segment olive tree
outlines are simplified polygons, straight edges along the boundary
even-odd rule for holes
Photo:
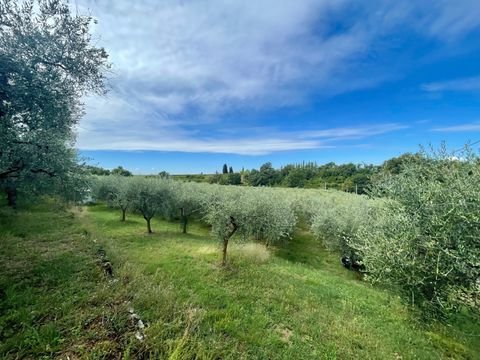
[[[280,193],[283,198],[289,202],[291,207],[300,221],[304,222],[309,226],[312,222],[314,217],[320,207],[323,206],[324,202],[338,197],[349,196],[351,194],[346,194],[315,189],[300,189],[276,188],[276,193]]]
[[[169,215],[172,208],[173,198],[173,184],[171,180],[154,178],[134,177],[129,183],[131,190],[132,202],[131,200],[132,207],[142,215],[147,224],[147,230],[149,234],[152,233],[151,220],[155,215]]]
[[[392,285],[399,289],[413,304],[419,305],[430,314],[439,315],[456,310],[463,306],[478,307],[480,292],[480,244],[478,232],[480,221],[480,159],[468,149],[461,154],[456,153],[454,157],[442,147],[439,151],[420,153],[420,160],[404,162],[401,173],[386,175],[377,181],[372,190],[371,196],[381,196],[389,199],[384,206],[371,216],[367,226],[361,227],[355,240],[351,244],[361,255],[371,281]]]
[[[58,0],[28,0],[24,1],[0,0],[0,184],[6,192],[11,206],[15,205],[17,187],[42,179],[67,178],[77,165],[77,154],[72,150],[74,139],[74,126],[82,115],[83,107],[80,98],[89,93],[101,94],[105,92],[104,79],[108,65],[106,51],[93,45],[89,29],[93,20],[91,16],[71,15],[67,1]]]
[[[193,183],[187,183],[179,182],[174,184],[174,196],[175,208],[180,211],[180,218],[182,233],[187,233],[187,227],[189,219],[193,214],[201,210],[202,201],[201,199],[205,192],[204,188],[201,184]]]
[[[92,182],[93,195],[99,200],[106,201],[109,206],[115,207],[121,209],[121,221],[126,221],[126,213],[129,208],[131,208],[132,203],[134,186],[130,177],[128,177],[117,175],[110,175],[108,176],[98,176],[94,178]]]
[[[113,183],[108,176],[92,176],[90,179],[90,188],[92,196],[96,200],[104,201],[109,202],[111,192],[115,190],[112,189]]]
[[[132,182],[130,177],[120,176],[111,176],[115,186],[115,190],[112,194],[112,203],[119,208],[122,212],[121,221],[126,221],[126,214],[127,210],[131,207],[134,191],[134,184]]]
[[[355,237],[359,228],[367,221],[369,214],[375,210],[380,201],[376,201],[368,200],[365,196],[349,195],[348,197],[339,195],[317,199],[315,211],[311,220],[311,230],[314,235],[323,242],[326,247],[331,250],[340,252],[342,256],[346,256],[352,261],[357,263],[361,260],[355,250],[350,244]]]
[[[295,214],[289,202],[280,194],[276,190],[267,188],[252,188],[247,191],[245,195],[245,200],[248,205],[246,209],[246,216],[250,231],[257,240],[263,240],[266,246],[272,245],[282,239],[287,239],[294,229],[297,219]]]
[[[291,210],[282,211],[283,207],[288,205],[279,201],[278,197],[272,197],[270,192],[261,193],[267,189],[260,189],[242,188],[231,186],[220,186],[210,185],[212,190],[204,199],[203,210],[205,213],[205,219],[212,227],[212,233],[222,244],[222,265],[226,265],[228,244],[230,239],[236,234],[245,239],[249,237],[256,236],[260,231],[267,242],[267,244],[278,240],[283,237],[289,236],[295,225],[296,218]],[[260,207],[266,204],[265,208]]]

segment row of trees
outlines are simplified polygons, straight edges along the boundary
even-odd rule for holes
[[[242,183],[242,177],[240,173],[235,173],[231,172],[233,173],[217,174],[213,175],[210,177],[208,182],[212,184],[229,185],[241,185]]]
[[[275,229],[282,229],[281,219],[286,219],[286,234],[290,233],[294,222],[290,216],[304,219],[310,224],[312,231],[329,248],[361,265],[368,281],[396,287],[411,303],[419,306],[428,313],[436,316],[457,310],[464,306],[479,307],[480,243],[477,232],[480,221],[480,187],[478,180],[480,173],[480,159],[468,149],[454,158],[443,148],[435,152],[421,152],[415,155],[407,155],[390,161],[385,164],[390,170],[378,173],[367,196],[356,196],[338,192],[287,189],[218,187],[201,184],[184,183],[181,191],[208,194],[197,205],[198,212],[211,226],[216,238],[227,243],[229,238],[236,233],[264,239],[269,243],[267,234],[275,234],[272,241],[284,237],[275,232],[265,231],[274,218]],[[236,222],[243,224],[241,231]],[[260,219],[265,219],[262,226]]]
[[[272,186],[279,187],[332,189],[361,194],[367,193],[370,185],[375,179],[383,174],[398,174],[403,163],[420,158],[418,154],[406,153],[397,157],[387,160],[382,165],[364,164],[355,164],[351,163],[338,165],[332,162],[320,165],[315,162],[305,162],[293,164],[289,164],[278,169],[275,169],[270,162],[265,163],[258,169],[246,170],[242,169],[239,173],[234,173],[232,168],[228,169],[227,164],[224,164],[222,174],[217,173],[209,177],[203,176],[191,179],[200,182],[207,181],[211,183],[226,185]]]
[[[267,246],[283,239],[288,238],[296,223],[296,217],[288,202],[279,194],[271,189],[249,189],[234,187],[226,187],[204,184],[176,182],[167,178],[155,177],[131,177],[109,176],[107,177],[98,177],[94,180],[92,188],[94,197],[120,209],[122,222],[126,219],[127,211],[132,210],[142,215],[146,222],[148,233],[152,233],[151,220],[154,216],[180,219],[183,233],[187,233],[187,223],[192,216],[196,216],[211,225],[212,233],[222,244],[222,264],[226,265],[228,242],[234,234],[243,239],[251,237],[264,241]]]
[[[272,186],[280,187],[332,189],[363,194],[367,192],[369,186],[375,179],[385,173],[392,174],[398,173],[401,166],[406,161],[418,159],[418,155],[407,153],[398,157],[387,160],[381,166],[348,164],[338,165],[334,163],[329,163],[322,165],[312,162],[287,165],[279,169],[274,169],[271,163],[264,163],[259,170],[241,170],[241,172],[234,172],[232,167],[224,163],[222,172],[211,175],[174,175],[173,179],[201,182],[208,182],[212,184],[229,185]],[[105,169],[100,167],[88,165],[85,170],[94,175],[118,175],[130,176],[131,172],[120,166],[112,170]],[[167,172],[163,171],[157,175],[164,177],[170,176]]]
[[[335,189],[344,191],[364,193],[370,183],[373,176],[381,171],[382,167],[373,165],[364,165],[346,164],[338,165],[331,163],[320,165],[313,163],[289,164],[279,169],[275,169],[270,162],[264,164],[258,169],[244,170],[240,173],[233,173],[232,167],[229,172],[225,163],[222,174],[215,174],[210,179],[210,183],[227,184],[241,184],[253,186],[276,186],[297,188],[322,188]]]
[[[130,171],[126,169],[121,166],[119,166],[111,170],[103,168],[98,166],[88,165],[84,165],[83,167],[86,173],[93,175],[106,176],[111,175],[130,176],[134,175]]]
[[[461,160],[452,160],[451,154],[442,149],[438,152],[429,154],[425,152],[406,157],[394,165],[395,170],[378,175],[367,196],[311,189],[222,186],[199,183],[173,181],[165,178],[123,177],[97,177],[95,195],[122,210],[122,220],[128,208],[143,214],[151,233],[150,219],[156,215],[181,219],[182,229],[186,232],[189,218],[193,215],[211,225],[213,235],[222,245],[222,264],[226,261],[228,243],[233,236],[262,240],[267,246],[289,237],[299,219],[310,224],[312,232],[330,249],[360,265],[369,281],[395,287],[410,301],[435,316],[459,309],[463,306],[477,307],[480,294],[480,242],[478,236],[478,227],[480,223],[480,160],[470,150],[464,153]]]

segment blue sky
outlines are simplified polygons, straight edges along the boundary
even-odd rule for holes
[[[255,1],[176,1],[76,0],[76,11],[91,14],[99,20],[93,31],[96,43],[106,48],[113,65],[107,97],[85,97],[86,113],[78,127],[77,148],[90,162],[108,168],[121,165],[137,173],[154,173],[164,170],[173,173],[210,173],[220,169],[225,162],[237,169],[258,167],[267,160],[277,166],[300,161],[375,163],[431,143],[437,146],[443,139],[452,150],[480,138],[480,5],[474,0],[407,0],[401,1],[373,0],[361,2],[351,0]]]

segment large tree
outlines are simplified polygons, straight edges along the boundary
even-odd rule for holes
[[[41,177],[54,178],[57,183],[71,175],[77,164],[77,156],[73,149],[74,137],[74,126],[78,121],[83,111],[81,97],[88,93],[105,93],[105,72],[109,67],[105,50],[92,45],[89,29],[93,17],[71,14],[68,4],[61,0],[30,0],[19,2],[12,0],[0,0],[0,184],[7,192],[10,205],[15,205],[15,196],[16,188]]]

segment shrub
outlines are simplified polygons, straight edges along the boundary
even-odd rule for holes
[[[406,161],[399,174],[384,175],[373,187],[371,195],[385,197],[390,200],[375,213],[371,215],[367,225],[361,227],[355,239],[349,243],[361,254],[370,280],[395,286],[414,304],[420,305],[422,309],[435,316],[445,314],[458,309],[463,306],[477,306],[480,293],[479,281],[480,277],[480,243],[478,230],[480,222],[480,171],[479,158],[467,149],[461,155],[461,160],[454,158],[442,147],[438,152],[420,152],[421,161]]]

